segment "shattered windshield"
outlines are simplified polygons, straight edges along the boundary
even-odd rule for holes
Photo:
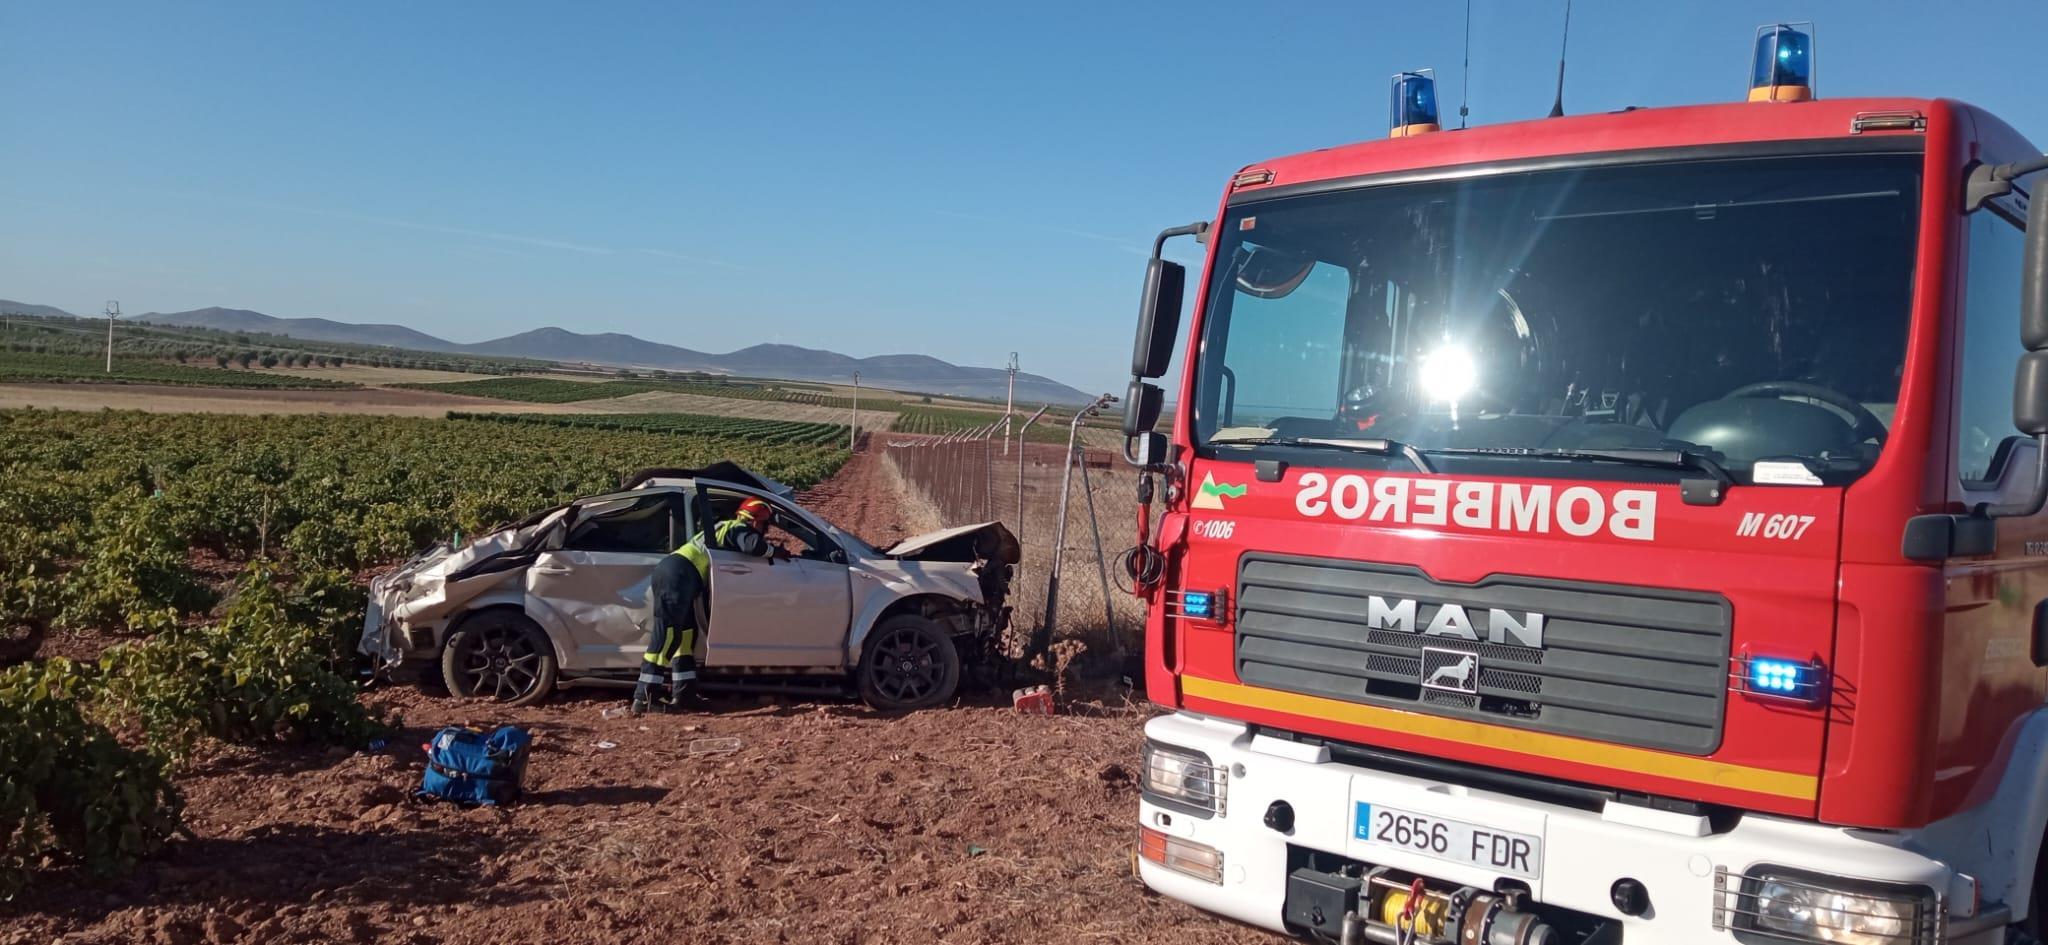
[[[1286,197],[1233,207],[1225,220],[1204,323],[1196,402],[1197,441],[1214,456],[1388,440],[1452,462],[1520,462],[1583,450],[1678,450],[1703,456],[1745,479],[1759,460],[1792,462],[1831,482],[1854,477],[1875,461],[1891,423],[1906,347],[1919,189],[1919,156],[1886,154],[1708,161],[1544,171]],[[1343,461],[1380,466],[1405,462],[1378,449]],[[1631,465],[1602,475],[1657,476],[1656,469]]]

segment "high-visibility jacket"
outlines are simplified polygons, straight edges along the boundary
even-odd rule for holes
[[[739,518],[733,518],[719,523],[713,528],[711,540],[707,542],[705,534],[701,530],[674,552],[690,561],[702,577],[708,580],[710,565],[709,550],[714,547],[718,549],[758,557],[768,554],[767,542],[749,522]]]

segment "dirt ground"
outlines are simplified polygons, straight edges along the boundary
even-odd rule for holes
[[[0,913],[0,945],[367,943],[494,945],[505,942],[728,943],[970,943],[1169,942],[1186,945],[1281,941],[1148,893],[1132,876],[1137,757],[1148,706],[1111,686],[1068,702],[1060,716],[1019,716],[996,694],[980,694],[957,706],[891,718],[850,702],[721,697],[690,714],[603,718],[625,700],[621,690],[574,690],[534,709],[502,710],[401,688],[372,689],[365,699],[403,719],[400,733],[375,751],[227,748],[201,761],[182,779],[192,836],[127,878],[108,884],[55,876]],[[421,775],[421,744],[442,724],[523,724],[536,734],[527,802],[506,810],[469,810],[408,800]],[[923,529],[931,510],[898,500],[896,472],[871,451],[805,497],[830,518],[878,543]]]

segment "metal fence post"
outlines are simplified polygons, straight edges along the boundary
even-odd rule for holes
[[[1087,466],[1087,453],[1084,445],[1079,453],[1082,478],[1101,584],[1105,616],[1105,631],[1112,642],[1112,656],[1120,659],[1124,650],[1122,637],[1115,624],[1109,577],[1093,495],[1092,483]]]
[[[1031,650],[1025,654],[1027,664],[1048,650],[1057,619],[1058,593],[1064,554],[1064,538],[1079,427],[1086,418],[1116,400],[1114,396],[1105,393],[1087,406],[1077,411],[1070,425],[1070,431],[1062,477],[1061,496],[1058,508],[1053,554],[1049,570],[1044,608],[1039,628],[1032,642]]]

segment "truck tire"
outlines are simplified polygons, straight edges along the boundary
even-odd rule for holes
[[[882,711],[905,711],[932,707],[949,701],[958,690],[962,674],[962,660],[949,634],[938,623],[911,613],[885,619],[872,630],[864,646],[856,681],[863,702]]]
[[[449,637],[441,655],[442,678],[451,695],[464,699],[489,699],[510,707],[534,705],[554,692],[559,670],[553,649],[544,632],[530,620],[509,610],[484,610],[463,621]]]

